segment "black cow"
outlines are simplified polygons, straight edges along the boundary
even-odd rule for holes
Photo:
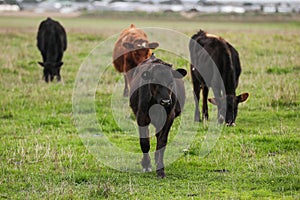
[[[37,46],[41,53],[43,58],[43,62],[37,62],[44,68],[43,73],[43,77],[46,82],[49,82],[49,77],[52,82],[55,75],[57,77],[57,81],[61,81],[60,69],[63,64],[62,60],[64,51],[67,49],[67,39],[65,30],[62,25],[58,22],[48,17],[48,18],[40,23],[37,36]]]
[[[202,89],[203,102],[202,107],[202,120],[208,120],[208,111],[207,100],[213,104],[218,106],[218,118],[219,124],[225,122],[227,126],[235,126],[235,121],[238,110],[238,104],[245,101],[250,94],[246,93],[236,96],[236,90],[241,72],[241,68],[240,64],[239,55],[235,48],[222,38],[214,35],[212,35],[200,30],[199,32],[193,35],[190,41],[189,47],[191,59],[191,71],[193,86],[195,97],[195,115],[194,117],[195,121],[200,121],[199,103],[200,95],[200,90]],[[208,99],[208,95],[209,87],[212,87],[215,98]],[[222,89],[221,84],[224,84],[225,90],[225,95]],[[223,83],[220,82],[217,77],[221,77]],[[215,70],[217,66],[218,71]]]
[[[149,131],[148,126],[152,123],[156,129],[156,134],[157,142],[155,155],[156,171],[158,177],[165,178],[163,159],[170,129],[175,118],[180,115],[184,105],[185,97],[185,91],[183,81],[181,80],[187,73],[185,69],[181,69],[173,70],[172,66],[153,56],[142,63],[136,68],[133,69],[133,78],[130,83],[130,105],[136,117],[137,123],[139,127],[140,143],[141,149],[143,153],[143,156],[141,164],[144,171],[151,171],[151,165],[149,153],[150,145]]]

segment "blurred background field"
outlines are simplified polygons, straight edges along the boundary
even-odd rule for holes
[[[37,14],[27,13],[19,15],[4,13],[0,18],[0,98],[1,102],[0,113],[0,136],[1,140],[0,151],[0,199],[176,199],[300,199],[300,189],[300,140],[299,115],[300,101],[299,97],[300,51],[300,22],[297,14],[272,14],[265,17],[261,14],[251,16],[247,15],[225,14],[204,15],[189,19],[177,13],[157,14],[134,12],[102,12],[91,14],[86,13],[74,16],[47,12]],[[74,125],[72,109],[72,95],[76,76],[80,67],[91,51],[104,41],[128,27],[132,22],[138,27],[156,27],[167,28],[185,34],[189,37],[201,28],[209,32],[223,37],[236,47],[240,54],[243,69],[237,93],[250,92],[250,99],[245,103],[240,105],[236,128],[223,128],[221,135],[212,151],[204,159],[198,155],[207,130],[201,123],[195,139],[176,162],[166,167],[167,178],[163,180],[157,179],[154,172],[149,174],[121,172],[105,166],[93,156],[83,144]],[[62,71],[63,83],[44,83],[42,79],[42,68],[36,63],[42,59],[36,45],[36,36],[38,24],[49,15],[66,27],[69,45],[64,57]],[[110,109],[112,91],[115,86],[115,81],[122,80],[122,75],[116,73],[112,66],[107,71],[107,79],[103,80],[108,87],[97,87],[96,102],[97,118],[108,136],[117,146],[135,152],[140,152],[138,138],[125,136],[116,123]],[[167,61],[173,63],[175,68],[181,67],[189,69],[188,61],[159,49],[155,53]],[[211,121],[215,118],[216,112],[210,107]],[[185,85],[190,86],[190,76],[185,79]],[[194,113],[193,106],[187,108],[186,112]]]

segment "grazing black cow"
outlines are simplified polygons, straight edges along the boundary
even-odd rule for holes
[[[222,38],[214,35],[212,35],[200,30],[199,32],[193,35],[190,41],[189,47],[191,59],[191,72],[194,92],[195,94],[195,115],[194,117],[195,121],[200,121],[199,103],[200,95],[200,90],[202,89],[203,102],[202,107],[202,120],[208,120],[208,111],[207,100],[213,104],[218,106],[218,118],[219,124],[225,122],[227,126],[235,126],[235,121],[238,110],[238,104],[245,101],[250,94],[246,93],[236,96],[236,90],[241,70],[239,55],[235,48]],[[216,80],[219,74],[224,84],[225,90],[225,94],[222,94],[222,89],[220,86],[220,81]],[[208,95],[209,87],[212,87],[215,98],[208,99]],[[214,66],[217,66],[219,72],[216,72]]]
[[[37,62],[44,68],[43,73],[43,77],[46,82],[49,82],[49,77],[52,82],[55,75],[57,77],[57,81],[61,81],[60,69],[63,64],[62,60],[63,54],[67,47],[67,39],[65,30],[62,25],[58,22],[48,17],[48,18],[40,23],[37,36],[37,46],[41,53],[43,58],[43,62]]]
[[[187,73],[185,69],[178,69],[176,70],[172,69],[172,65],[166,63],[152,56],[150,58],[142,63],[137,67],[133,69],[133,78],[130,83],[130,105],[136,117],[137,123],[139,127],[140,143],[141,149],[143,153],[143,157],[141,163],[144,171],[151,171],[151,165],[149,153],[150,145],[149,131],[148,127],[150,123],[153,124],[156,129],[156,134],[157,142],[155,155],[155,159],[157,176],[163,178],[165,177],[163,159],[170,129],[175,118],[180,115],[184,105],[185,97],[185,91],[183,81],[181,80]]]

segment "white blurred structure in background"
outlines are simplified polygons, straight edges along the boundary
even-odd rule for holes
[[[54,12],[67,13],[76,12],[84,10],[92,12],[95,11],[133,11],[156,12],[187,12],[210,13],[241,13],[250,12],[273,13],[300,13],[300,0],[0,0],[0,11],[10,11],[29,10],[37,12]]]

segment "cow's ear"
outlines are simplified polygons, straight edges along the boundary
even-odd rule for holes
[[[126,42],[122,44],[124,45],[123,46],[128,49],[134,49],[134,45],[132,43]]]
[[[145,80],[150,80],[152,77],[150,72],[148,71],[144,71],[142,74],[142,78]]]
[[[237,97],[237,102],[240,103],[241,103],[247,100],[249,96],[249,93],[243,93],[238,96]]]
[[[150,43],[148,45],[149,49],[156,49],[159,45],[159,43],[155,42]]]
[[[214,105],[218,105],[217,102],[218,101],[214,98],[208,98],[208,101]]]
[[[44,67],[44,63],[42,62],[38,62],[38,64],[42,66],[43,67]]]
[[[187,71],[185,69],[181,68],[178,69],[171,72],[173,72],[173,77],[179,79],[184,77],[185,75],[186,77]]]

